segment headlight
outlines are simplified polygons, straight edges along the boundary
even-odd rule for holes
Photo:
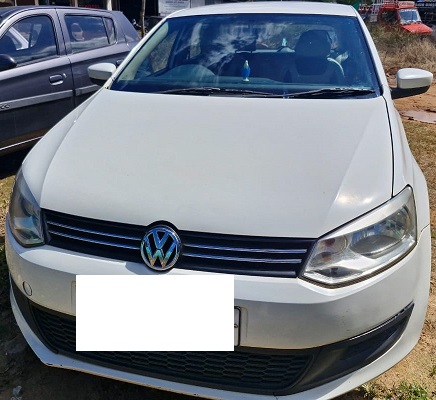
[[[340,229],[319,240],[315,246],[302,273],[302,277],[329,286],[336,286],[348,284],[367,277],[387,268],[410,252],[416,244],[417,240],[416,215],[414,198],[412,189],[407,186],[401,193],[384,205]]]
[[[44,239],[42,227],[40,208],[29,189],[20,170],[17,174],[11,197],[9,208],[9,225],[13,235],[15,238],[21,245],[26,247],[40,245],[44,244]]]

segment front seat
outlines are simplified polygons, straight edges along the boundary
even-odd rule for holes
[[[295,83],[332,84],[341,84],[344,79],[344,74],[341,65],[335,60],[329,57],[331,50],[331,42],[327,32],[322,30],[311,30],[302,33],[295,47],[295,62],[291,67],[289,71],[290,76],[287,81]]]

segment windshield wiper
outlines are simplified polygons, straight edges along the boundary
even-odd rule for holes
[[[326,88],[322,89],[296,93],[287,95],[286,98],[311,98],[313,97],[326,98],[353,97],[358,96],[362,96],[375,93],[375,91],[371,89],[365,89],[343,88]]]
[[[375,90],[365,89],[341,88],[327,88],[315,90],[296,93],[288,93],[278,94],[267,92],[257,91],[242,89],[233,89],[213,87],[195,87],[191,88],[168,89],[170,90],[154,92],[160,94],[185,94],[209,96],[212,95],[233,95],[245,97],[283,98],[287,99],[290,98],[310,98],[314,97],[325,98],[335,98],[344,97],[361,96],[375,93]]]
[[[242,89],[232,89],[213,87],[192,87],[194,88],[189,88],[169,89],[169,90],[154,92],[160,94],[183,94],[202,95],[206,96],[219,94],[228,95],[236,95],[246,97],[271,97],[280,98],[287,97],[287,95],[281,95],[267,92],[257,91]]]

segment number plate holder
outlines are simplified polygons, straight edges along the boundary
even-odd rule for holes
[[[241,315],[240,309],[239,307],[235,307],[234,310],[234,345],[235,347],[239,346],[240,342],[240,313]]]

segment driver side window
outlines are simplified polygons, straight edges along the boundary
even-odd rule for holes
[[[47,16],[36,16],[23,19],[17,22],[7,30],[0,40],[0,54],[8,54],[15,60],[18,65],[43,59],[53,57],[58,55],[58,51],[55,36],[53,25],[51,19]]]

